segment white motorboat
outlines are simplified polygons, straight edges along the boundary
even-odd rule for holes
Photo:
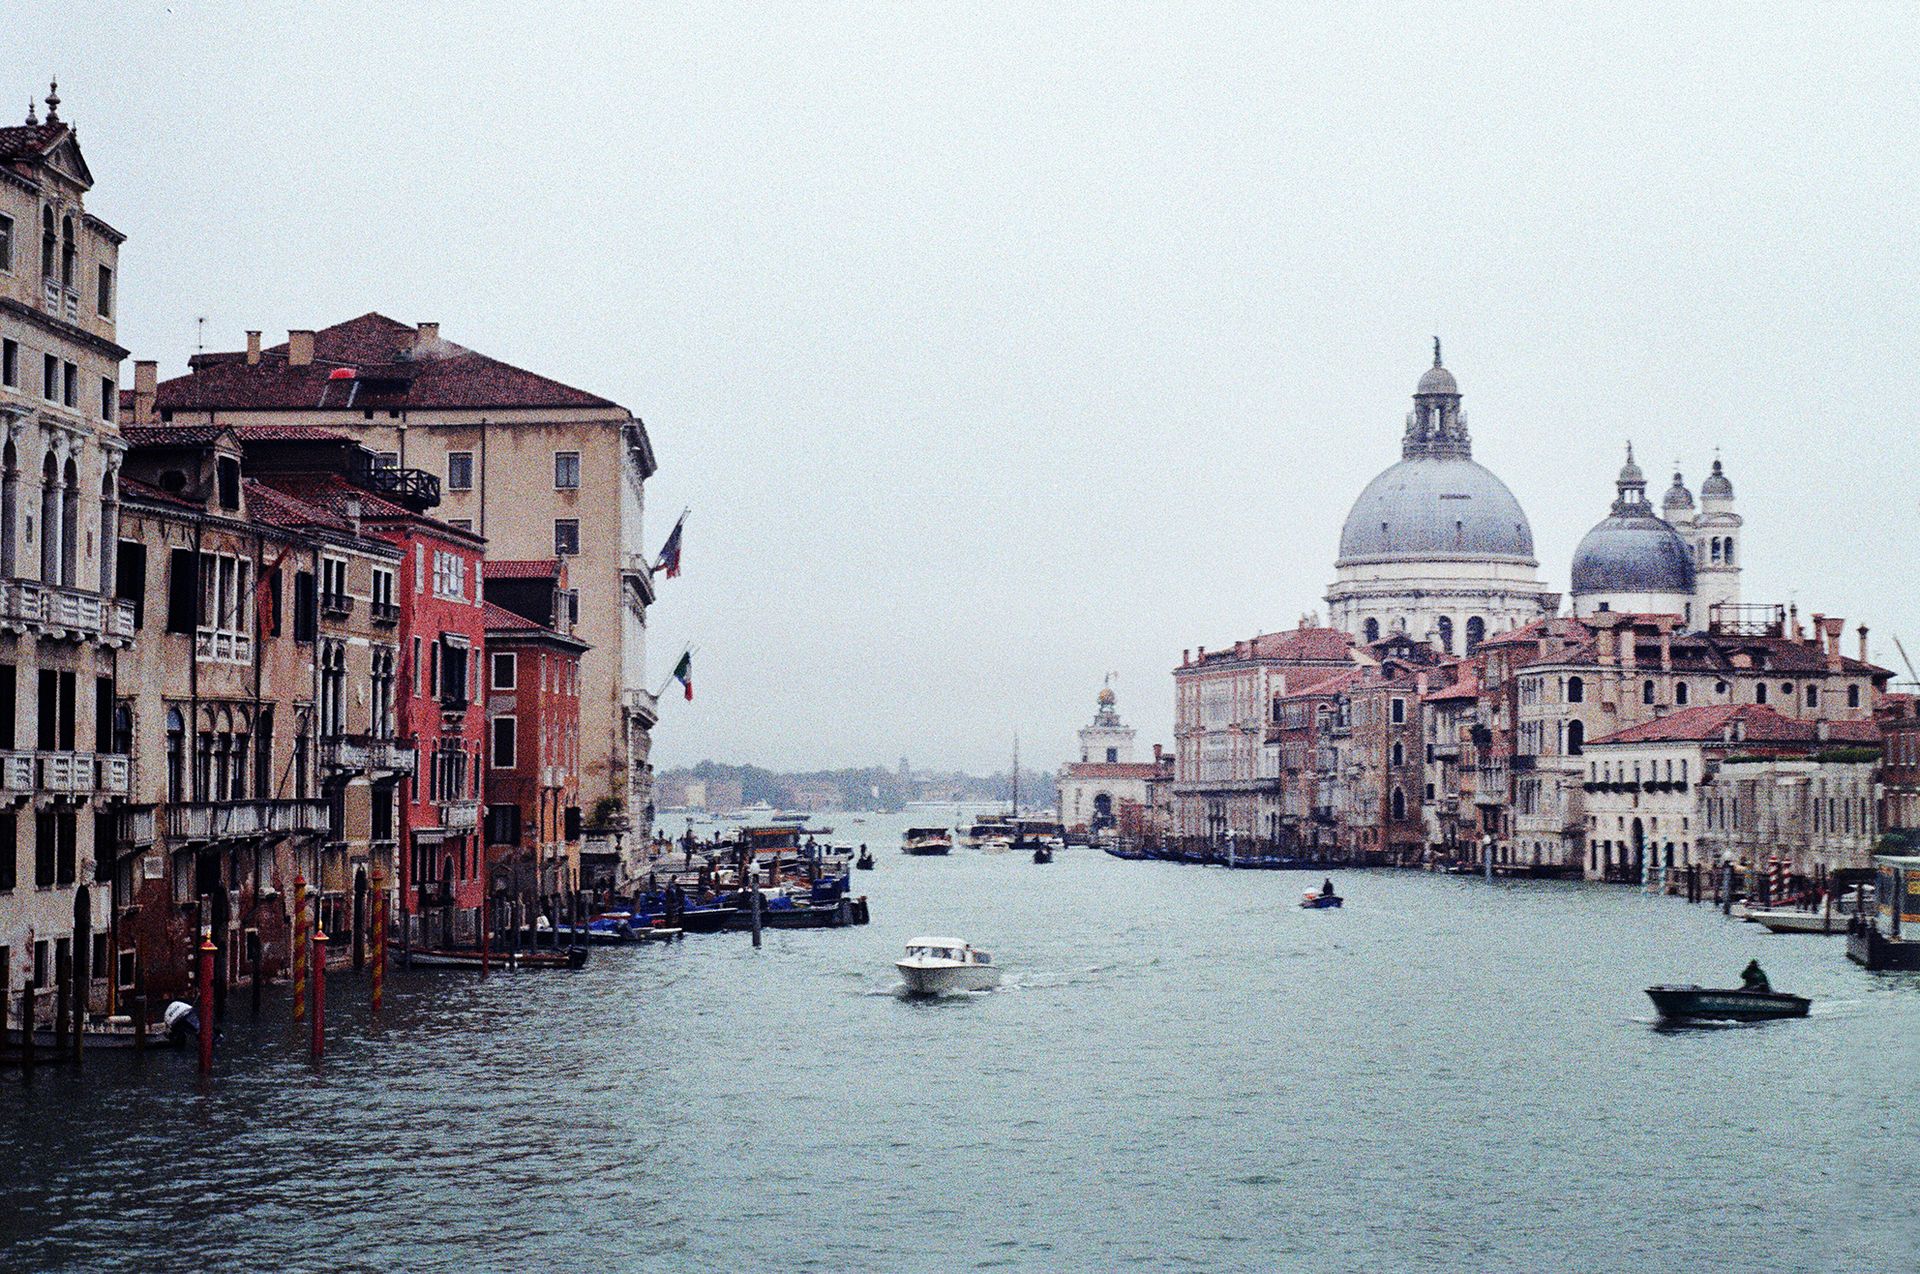
[[[907,828],[903,840],[903,853],[915,856],[936,856],[947,855],[952,850],[952,837],[947,828],[933,827]]]
[[[989,953],[977,949],[962,939],[924,935],[908,941],[905,957],[895,963],[909,992],[918,995],[937,995],[947,992],[991,989],[1000,983],[1000,972]]]

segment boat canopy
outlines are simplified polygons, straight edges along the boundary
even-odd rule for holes
[[[951,937],[933,936],[921,936],[910,939],[906,945],[910,947],[943,947],[959,949],[969,948],[970,944],[965,940]]]
[[[948,829],[941,827],[916,827],[906,829],[904,834],[908,838],[931,837],[938,836],[943,837],[948,835]]]

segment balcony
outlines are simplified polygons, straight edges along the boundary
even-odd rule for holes
[[[43,277],[43,307],[46,313],[69,323],[79,324],[80,302],[78,290],[63,286],[56,277]]]
[[[124,808],[119,811],[117,822],[117,834],[120,845],[128,847],[139,847],[150,846],[156,838],[156,811],[151,805],[137,808]]]
[[[473,830],[478,827],[480,806],[478,801],[455,801],[440,803],[441,827],[450,832]]]
[[[398,624],[400,617],[400,608],[397,602],[375,599],[369,602],[369,618],[373,624],[390,627]]]
[[[134,607],[132,601],[109,598],[81,590],[29,580],[0,580],[0,625],[18,631],[32,631],[53,639],[100,640],[117,646],[130,643],[134,633]]]
[[[30,796],[37,790],[35,756],[32,752],[10,752],[0,752],[0,789],[9,799]]]
[[[247,665],[252,663],[253,640],[250,634],[202,627],[196,630],[195,656],[198,661]]]
[[[415,767],[415,750],[412,744],[394,738],[363,735],[322,737],[319,744],[320,764],[327,769],[353,772],[362,771],[387,771],[412,774]]]
[[[344,619],[352,615],[355,601],[351,595],[343,593],[320,593],[319,598],[319,608],[322,614],[330,618]]]
[[[366,489],[391,498],[418,513],[439,505],[441,496],[439,477],[422,470],[372,466],[356,475],[357,482]]]
[[[37,763],[38,789],[43,792],[83,799],[97,794],[124,797],[128,794],[130,782],[130,760],[126,755],[83,752],[40,752],[33,755]]]
[[[628,687],[622,691],[621,702],[625,711],[642,719],[644,725],[650,728],[658,719],[658,698],[643,688]]]
[[[173,804],[166,808],[167,835],[171,841],[206,841],[297,832],[317,832],[326,830],[328,813],[327,802],[317,799],[264,799],[230,802],[198,802]]]

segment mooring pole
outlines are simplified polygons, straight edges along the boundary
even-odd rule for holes
[[[292,1018],[297,1022],[305,1016],[306,1010],[309,947],[306,910],[307,887],[304,876],[297,874],[293,883],[291,959],[292,997]]]
[[[216,947],[212,941],[210,930],[203,930],[202,942],[199,948],[199,1073],[204,1077],[209,1075],[212,1069],[214,1020],[213,1014],[214,1004],[213,986]]]
[[[758,950],[762,945],[762,928],[761,895],[757,868],[756,867],[751,887],[751,920],[752,946]]]
[[[371,976],[371,1012],[377,1016],[382,1006],[387,947],[387,908],[384,876],[377,872],[373,879],[372,911],[374,928]]]
[[[328,938],[317,916],[312,938],[313,996],[311,1031],[311,1057],[314,1062],[319,1062],[323,1056],[326,964],[325,942]]]
[[[479,933],[480,961],[479,977],[483,980],[488,976],[490,949],[488,914],[491,900],[486,898],[481,905],[477,918]]]
[[[1491,884],[1493,880],[1493,865],[1494,843],[1492,836],[1483,836],[1483,869],[1485,882]]]
[[[21,992],[21,1021],[20,1026],[21,1060],[23,1076],[31,1078],[36,1061],[34,1033],[36,1010],[36,982],[31,972]]]

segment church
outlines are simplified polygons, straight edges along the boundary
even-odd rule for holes
[[[1401,459],[1373,479],[1356,499],[1342,529],[1333,583],[1326,594],[1331,624],[1365,645],[1396,634],[1410,636],[1446,654],[1469,654],[1487,638],[1559,614],[1561,597],[1540,579],[1530,524],[1516,497],[1500,478],[1472,458],[1471,440],[1458,382],[1443,364],[1437,338],[1433,365],[1419,378],[1403,433]],[[1739,603],[1741,517],[1734,511],[1733,487],[1717,458],[1696,502],[1677,471],[1656,513],[1629,444],[1610,511],[1580,542],[1570,567],[1570,609],[1579,619],[1603,612],[1680,615],[1687,630],[1706,628],[1714,605]]]

